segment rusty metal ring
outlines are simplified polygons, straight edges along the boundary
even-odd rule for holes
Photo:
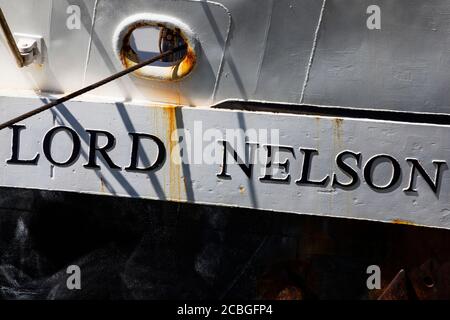
[[[196,65],[198,54],[197,50],[198,42],[191,29],[181,21],[175,18],[168,16],[144,13],[131,16],[120,23],[115,32],[113,38],[113,47],[124,68],[128,68],[140,63],[130,58],[131,49],[130,44],[130,38],[133,31],[139,28],[146,27],[162,27],[177,31],[188,46],[184,58],[175,64],[167,67],[149,66],[144,67],[132,73],[141,78],[149,80],[170,81],[175,81],[183,79],[190,74]]]

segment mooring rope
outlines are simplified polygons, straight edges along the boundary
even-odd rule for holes
[[[0,125],[0,131],[20,121],[24,120],[49,109],[81,95],[86,93],[115,80],[130,73],[135,71],[143,67],[156,62],[166,57],[183,50],[187,49],[187,44],[185,44],[166,51],[152,58],[142,62],[110,76],[106,78],[88,86],[62,97],[54,101],[21,115],[1,124]]]

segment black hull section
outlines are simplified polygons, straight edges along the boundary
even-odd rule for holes
[[[376,298],[382,290],[369,291],[366,286],[367,266],[375,264],[380,265],[384,288],[401,268],[412,270],[431,258],[440,265],[449,260],[450,232],[442,230],[351,220],[314,217],[239,209],[87,195],[71,193],[2,188],[0,194],[0,294],[3,299],[209,299],[219,298],[272,299],[279,298],[302,299],[344,298],[359,299]],[[82,290],[67,290],[67,266],[76,264],[81,268]]]

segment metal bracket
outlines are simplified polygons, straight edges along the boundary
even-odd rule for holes
[[[18,39],[18,45],[15,39],[8,24],[1,8],[0,9],[0,26],[3,32],[6,39],[8,45],[14,57],[19,68],[30,65],[35,62],[42,63],[42,37],[38,36],[27,35],[21,34],[15,34]]]
[[[22,34],[16,33],[14,35],[16,39],[18,39],[17,45],[20,53],[24,60],[24,67],[33,63],[37,63],[39,64],[43,63],[43,57],[42,53],[43,39],[41,36]]]

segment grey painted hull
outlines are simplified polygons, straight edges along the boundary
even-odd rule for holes
[[[28,1],[18,10],[8,1],[0,1],[13,31],[43,36],[42,62],[18,70],[7,47],[0,45],[1,90],[0,111],[3,119],[11,118],[57,96],[74,90],[125,68],[122,49],[126,29],[154,21],[180,27],[187,37],[194,59],[188,74],[175,81],[156,81],[144,73],[132,74],[94,91],[78,100],[19,123],[24,126],[20,155],[28,158],[40,153],[40,161],[31,166],[6,163],[2,169],[1,185],[5,186],[70,191],[176,201],[205,203],[280,211],[391,222],[398,221],[449,229],[448,137],[449,123],[438,120],[448,115],[450,95],[446,89],[449,83],[447,1],[437,0],[426,2],[414,1],[406,6],[399,1],[379,1],[381,23],[378,29],[367,28],[369,1],[309,0],[287,1],[160,1]],[[132,173],[125,170],[130,161],[129,133],[153,134],[160,139],[171,157],[173,140],[179,140],[181,136],[169,137],[176,130],[194,131],[196,120],[202,121],[204,129],[217,129],[224,132],[228,129],[275,129],[279,134],[278,144],[294,148],[290,162],[289,183],[262,183],[262,170],[250,176],[235,166],[231,181],[218,178],[221,162],[217,165],[185,163],[178,167],[168,161],[159,169],[146,174]],[[79,136],[81,147],[73,161],[55,166],[43,149],[45,136],[55,126],[66,126]],[[118,140],[111,155],[120,164],[115,166],[103,161],[102,168],[85,168],[90,151],[87,130],[109,131]],[[251,112],[223,111],[211,108],[227,100],[247,102],[279,103],[279,109],[287,108],[296,115],[266,114],[255,109]],[[356,172],[358,179],[350,190],[336,188],[337,175],[345,174],[335,160],[345,151],[361,154],[363,159],[351,170]],[[303,149],[312,149],[319,154],[311,172],[311,180],[328,177],[328,184],[302,187],[301,176],[305,158]],[[357,118],[359,110],[402,112],[408,116],[393,122],[383,115],[375,120]],[[14,152],[14,135],[10,129],[1,132],[3,159],[8,160]],[[394,168],[381,168],[371,173],[370,158],[392,156]],[[70,153],[70,143],[61,139],[52,146],[55,158]],[[68,28],[69,5],[78,7],[79,27]],[[400,167],[400,176],[390,188],[384,187],[397,163]],[[300,114],[305,106],[318,107],[319,115],[312,117]],[[334,117],[321,116],[320,109],[331,107],[337,112]],[[412,166],[412,159],[418,161],[423,172]],[[352,112],[342,117],[339,110]],[[421,121],[421,114],[429,116],[426,121]]]

